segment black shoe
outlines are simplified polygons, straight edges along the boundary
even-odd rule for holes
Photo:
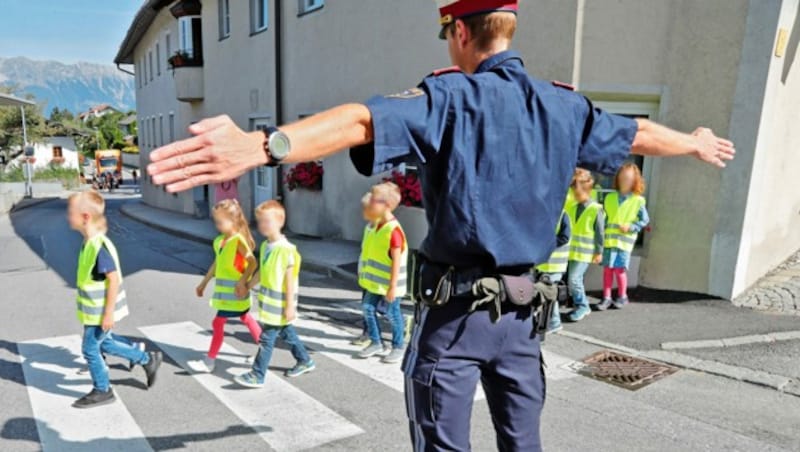
[[[162,361],[162,354],[160,351],[148,352],[149,360],[143,367],[146,373],[147,381],[147,387],[150,388],[155,384],[157,373]]]
[[[109,388],[105,393],[96,389],[92,389],[92,391],[79,399],[72,404],[72,407],[77,408],[89,408],[109,404],[115,402],[115,396],[113,391]]]

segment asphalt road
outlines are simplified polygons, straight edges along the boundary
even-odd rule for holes
[[[81,238],[66,227],[64,200],[52,201],[0,218],[0,390],[3,395],[0,413],[0,450],[212,450],[241,451],[264,450],[389,451],[410,450],[399,369],[374,362],[350,360],[346,340],[357,332],[357,290],[348,283],[304,271],[302,275],[300,331],[318,365],[315,372],[287,381],[279,372],[293,364],[286,349],[276,350],[265,390],[241,391],[229,384],[230,375],[245,370],[243,359],[255,350],[245,328],[234,321],[229,325],[224,354],[229,363],[213,375],[195,374],[186,368],[185,359],[201,355],[195,346],[205,347],[213,313],[205,301],[194,296],[194,288],[213,257],[210,247],[170,236],[123,217],[116,209],[133,194],[124,190],[109,198],[110,235],[120,251],[131,313],[114,331],[146,342],[149,349],[163,349],[166,358],[156,387],[144,389],[141,368],[130,373],[117,361],[110,361],[111,377],[119,402],[96,410],[76,411],[63,405],[86,388],[86,378],[74,375],[82,360],[75,354],[74,343],[80,332],[74,313],[74,271]],[[551,336],[546,343],[550,368],[542,432],[546,451],[800,450],[800,398],[757,386],[684,370],[635,392],[577,375],[568,366],[599,348],[564,336]],[[580,326],[582,332],[649,349],[662,340],[682,340],[662,332],[658,326],[688,331],[685,340],[712,334],[670,324],[677,319],[645,306],[613,315],[596,315]],[[485,401],[478,399],[473,409],[472,446],[477,451],[494,450],[494,437]],[[711,302],[698,302],[698,306],[679,304],[734,323],[740,314]],[[800,328],[780,316],[775,323],[777,329]],[[606,333],[620,327],[621,322],[638,322],[625,333]]]

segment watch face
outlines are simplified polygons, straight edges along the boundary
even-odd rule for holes
[[[269,142],[269,152],[273,159],[280,161],[287,157],[290,151],[290,144],[287,134],[280,132],[276,132],[271,135]]]

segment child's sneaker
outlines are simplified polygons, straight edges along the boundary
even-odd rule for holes
[[[260,388],[264,386],[264,382],[259,382],[256,376],[252,372],[248,372],[241,375],[235,376],[233,380],[238,384],[245,387],[252,388]]]
[[[305,363],[299,363],[292,368],[286,371],[284,375],[290,378],[297,377],[305,373],[313,371],[316,368],[314,360],[310,360]]]
[[[206,355],[200,360],[194,360],[187,363],[191,370],[201,373],[213,373],[215,366],[215,359],[209,357]]]
[[[612,307],[615,309],[623,309],[629,302],[629,301],[628,297],[620,297],[613,302]]]
[[[594,308],[598,311],[604,311],[608,309],[612,304],[613,302],[611,298],[603,298],[602,301],[594,305]]]
[[[380,353],[384,352],[384,348],[381,343],[371,342],[371,344],[361,351],[356,354],[357,358],[365,359],[373,356]]]
[[[93,388],[91,392],[77,400],[71,405],[75,408],[89,408],[109,404],[115,401],[114,391],[109,388],[106,392],[103,392]]]
[[[365,334],[362,334],[362,335],[352,340],[349,344],[362,347],[368,346],[371,342],[371,341],[370,337]]]
[[[137,342],[133,344],[134,347],[143,352],[145,352],[145,343],[143,342]],[[136,364],[132,359],[129,363],[128,367],[128,371],[132,371],[134,367]]]
[[[147,363],[143,365],[146,375],[147,383],[147,387],[150,388],[155,384],[158,370],[162,362],[163,357],[161,351],[157,351],[148,353],[149,359]]]
[[[563,327],[561,323],[557,323],[559,324],[549,325],[546,332],[548,334],[554,334],[559,332],[563,330]]]
[[[384,363],[390,364],[397,363],[403,360],[405,352],[405,348],[401,347],[399,348],[393,348],[388,354],[383,357],[381,361]]]
[[[568,318],[570,322],[578,322],[585,318],[591,313],[591,309],[587,306],[580,306],[569,313]]]

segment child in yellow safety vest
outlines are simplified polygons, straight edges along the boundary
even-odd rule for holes
[[[297,363],[293,368],[286,371],[285,376],[296,377],[315,369],[315,364],[298,336],[293,324],[297,317],[297,307],[301,258],[295,246],[281,233],[285,222],[285,209],[279,202],[270,200],[260,204],[256,209],[256,214],[259,232],[268,239],[262,243],[259,255],[260,261],[260,278],[254,278],[249,285],[250,290],[260,283],[259,298],[259,319],[262,325],[262,331],[259,350],[250,371],[242,375],[234,377],[234,381],[243,386],[253,388],[262,387],[277,338],[287,343]]]
[[[93,386],[92,391],[72,404],[76,408],[88,408],[112,403],[116,398],[110,386],[107,366],[103,360],[102,354],[122,357],[135,364],[143,365],[146,375],[148,389],[155,383],[157,371],[162,361],[161,351],[147,353],[126,339],[112,333],[112,328],[116,322],[128,315],[128,310],[119,258],[116,248],[106,234],[107,228],[104,213],[105,204],[103,197],[94,191],[73,194],[69,199],[67,216],[70,227],[81,233],[84,239],[78,260],[77,279],[77,316],[83,326],[82,353],[87,363]]]
[[[649,219],[643,194],[645,190],[645,184],[638,166],[632,163],[627,163],[621,167],[615,178],[613,187],[615,191],[607,195],[604,200],[604,204],[607,220],[603,257],[603,300],[595,307],[602,311],[610,307],[620,309],[628,303],[627,288],[627,270],[629,266],[631,253],[637,240],[638,233],[648,225]],[[616,276],[618,296],[614,301],[611,297],[613,280]]]
[[[574,192],[575,200],[565,208],[570,218],[571,230],[570,248],[568,270],[568,284],[574,305],[574,310],[568,314],[568,321],[577,322],[589,315],[591,311],[585,291],[584,284],[584,276],[591,264],[600,264],[602,256],[604,231],[604,219],[602,206],[591,198],[591,193],[594,181],[590,172],[582,169],[576,169],[571,186]]]
[[[361,199],[362,214],[363,218],[367,223],[365,226],[365,230],[370,227],[374,227],[374,225],[370,219],[369,212],[369,206],[371,195],[368,191]],[[367,326],[366,321],[362,320],[362,333],[351,341],[351,345],[355,345],[360,347],[364,347],[370,344],[371,340],[367,332]],[[360,275],[360,267],[358,272]],[[385,314],[385,310],[384,308],[383,314]],[[387,304],[383,303],[384,307]]]
[[[206,275],[196,289],[197,296],[202,298],[209,280],[215,279],[214,289],[210,302],[211,307],[217,310],[212,326],[212,338],[208,353],[200,360],[188,363],[193,369],[206,372],[213,372],[216,358],[223,343],[225,324],[229,318],[238,317],[247,327],[254,341],[258,343],[261,332],[259,325],[249,313],[251,300],[248,284],[257,268],[257,262],[252,250],[255,244],[246,219],[237,201],[229,198],[218,203],[214,207],[212,213],[215,224],[220,234],[213,242],[215,258]]]
[[[405,326],[399,299],[406,293],[408,247],[403,229],[392,213],[398,206],[401,200],[401,194],[398,186],[390,182],[385,182],[372,187],[366,214],[370,222],[365,230],[359,262],[359,284],[363,291],[362,308],[370,343],[355,356],[359,358],[367,358],[384,352],[377,312],[382,303],[387,303],[386,314],[391,324],[392,332],[392,350],[381,359],[385,363],[397,363],[403,359]]]

